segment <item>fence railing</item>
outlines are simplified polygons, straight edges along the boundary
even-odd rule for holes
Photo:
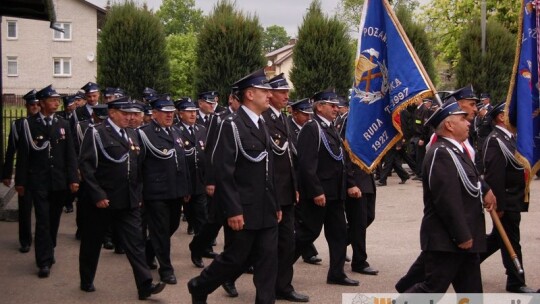
[[[3,156],[7,148],[8,138],[11,127],[13,121],[26,115],[25,101],[22,97],[22,95],[8,94],[4,94],[2,97],[3,108],[2,119],[2,135],[4,140],[1,148],[3,153],[1,155]]]

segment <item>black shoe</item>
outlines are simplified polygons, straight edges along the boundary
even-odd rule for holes
[[[171,274],[171,275],[161,278],[161,281],[167,284],[169,284],[173,285],[177,284],[177,280],[174,274]]]
[[[207,258],[213,259],[219,255],[215,252],[211,251],[205,251],[207,252],[203,252],[202,257]]]
[[[30,250],[30,246],[28,245],[23,245],[25,246],[21,246],[19,249],[20,252],[23,253],[28,253]]]
[[[359,285],[359,281],[351,279],[347,277],[345,277],[341,279],[327,279],[327,284],[339,285],[348,286],[357,286]]]
[[[50,273],[50,267],[48,266],[44,266],[39,268],[38,275],[39,278],[45,278],[49,277]]]
[[[223,289],[224,289],[229,297],[238,297],[238,292],[235,286],[234,282],[226,282],[222,284]]]
[[[355,272],[367,275],[376,275],[380,272],[379,271],[369,266],[367,266],[362,268],[352,267],[352,271]]]
[[[155,259],[153,257],[151,260],[147,260],[147,264],[150,269],[154,270],[158,268],[158,266]]]
[[[191,260],[194,265],[198,268],[203,268],[205,267],[201,256],[198,256],[192,253],[191,256]]]
[[[206,294],[202,294],[196,293],[196,289],[197,285],[195,277],[188,282],[187,287],[188,285],[188,290],[191,295],[192,300],[192,304],[207,304],[207,296]]]
[[[113,250],[115,246],[114,245],[112,242],[113,241],[106,241],[104,242],[103,243],[103,248],[109,250]]]
[[[401,184],[405,184],[408,179],[409,181],[410,177],[408,177],[404,179],[400,179],[402,180],[398,183]]]
[[[89,292],[94,292],[96,290],[94,284],[92,283],[88,283],[90,284],[81,284],[80,288],[82,291]]]
[[[148,298],[153,294],[157,294],[159,293],[165,288],[166,284],[162,282],[157,282],[159,283],[155,284],[152,283],[148,289],[140,291],[139,292],[138,294],[139,300],[144,300]]]
[[[508,287],[507,286],[506,291],[514,293],[534,293],[538,292],[529,287],[525,285],[518,287]]]
[[[74,211],[73,207],[65,207],[64,210],[65,213],[72,213]]]
[[[254,268],[253,266],[249,266],[245,271],[245,273],[250,274],[254,274]]]
[[[194,230],[190,225],[187,229],[187,234],[190,235],[194,235]]]
[[[352,261],[350,257],[346,255],[345,260],[345,262],[351,262]]]
[[[114,249],[114,253],[117,254],[125,254],[125,250],[122,248],[118,246],[117,245]]]
[[[386,186],[387,184],[387,182],[386,181],[382,182],[381,181],[377,181],[376,184],[376,186],[382,187],[380,186]]]
[[[319,265],[320,261],[321,263],[322,261],[323,260],[316,255],[314,256],[313,256],[307,259],[304,259],[303,258],[304,262],[315,265]]]
[[[280,300],[286,300],[292,302],[309,302],[309,297],[306,295],[304,295],[300,294],[293,290],[292,292],[281,294],[276,294],[276,298]]]

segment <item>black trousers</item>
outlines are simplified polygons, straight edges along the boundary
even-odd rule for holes
[[[213,240],[217,237],[222,226],[222,223],[210,222],[206,222],[201,228],[200,233],[195,234],[192,240],[189,245],[190,250],[194,256],[201,256],[206,251],[213,251],[211,244]],[[228,245],[225,241],[225,247]]]
[[[32,212],[32,199],[30,194],[23,196],[18,195],[18,223],[19,233],[18,231],[19,239],[20,247],[31,246],[32,242],[32,218],[31,220]]]
[[[145,259],[145,247],[141,229],[141,217],[139,208],[127,209],[120,209],[98,208],[92,205],[85,208],[88,212],[84,227],[82,231],[79,258],[79,268],[81,285],[93,283],[99,259],[102,242],[108,226],[112,224],[118,232],[119,240],[126,253],[128,259],[133,271],[137,287],[139,291],[149,289],[152,282],[152,276]]]
[[[487,252],[480,254],[481,263],[482,262],[498,250],[500,249],[503,264],[506,270],[507,277],[506,288],[520,287],[525,285],[525,275],[518,273],[497,229],[494,225],[492,231],[487,237]],[[504,228],[512,246],[518,257],[522,266],[523,266],[522,255],[520,241],[520,230],[521,212],[505,211],[503,217],[500,219],[503,227]]]
[[[295,206],[293,204],[286,206],[281,206],[282,214],[282,219],[278,226],[278,269],[276,285],[276,294],[283,294],[292,292],[294,289],[292,285],[292,280],[294,271],[293,268],[295,253],[295,233],[294,228],[295,220]]]
[[[233,231],[229,226],[224,226],[228,240],[228,245],[220,255],[216,257],[210,265],[204,269],[198,277],[194,278],[194,284],[195,288],[191,290],[192,294],[200,296],[210,294],[222,284],[227,281],[235,277],[244,270],[248,264],[253,263],[254,269],[254,275],[253,279],[256,289],[256,296],[255,303],[260,304],[275,303],[275,288],[278,264],[277,252],[278,244],[278,230],[277,226],[258,230],[247,230]]]
[[[355,198],[347,197],[345,204],[346,216],[348,224],[348,237],[353,253],[351,265],[352,269],[360,269],[370,266],[367,261],[366,238],[366,233],[367,229],[375,219],[375,207],[376,195],[369,193],[363,193],[361,198]]]
[[[314,244],[312,243],[311,245],[306,248],[302,254],[302,258],[305,260],[307,260],[314,256],[317,256],[318,254],[318,252]]]
[[[36,190],[31,189],[30,194],[34,205],[36,225],[35,230],[35,254],[36,262],[38,267],[51,266],[54,259],[54,249],[56,246],[57,236],[63,207],[67,191],[58,191]]]
[[[477,253],[457,252],[444,252],[426,251],[424,255],[424,266],[425,280],[414,285],[405,291],[407,293],[445,293],[451,283],[456,293],[483,293],[479,256]]]
[[[427,142],[424,142],[424,145],[420,146],[421,145],[416,144],[416,162],[417,166],[416,167],[415,174],[419,177],[421,177],[423,173],[422,170],[422,166],[423,162],[426,152],[426,148]]]
[[[170,259],[171,241],[170,242],[171,237],[176,231],[180,224],[181,199],[174,199],[170,200],[145,200],[145,211],[147,218],[148,228],[152,247],[159,263],[159,273],[162,278],[174,274],[174,270]]]
[[[189,226],[193,228],[195,234],[199,233],[202,227],[206,222],[208,217],[207,196],[206,194],[197,194],[191,196],[189,202],[183,204],[184,208],[183,209],[185,213],[187,221]]]
[[[384,157],[384,164],[381,171],[380,178],[380,182],[386,182],[387,177],[391,172],[393,168],[402,180],[408,179],[409,175],[406,171],[402,166],[402,165],[398,151],[395,149],[390,149]]]
[[[415,261],[413,263],[406,274],[396,283],[395,288],[399,293],[403,293],[414,285],[421,282],[425,281],[425,269],[424,271],[425,264],[426,252],[422,251]]]
[[[305,250],[317,239],[321,232],[324,224],[324,233],[329,247],[330,257],[330,267],[327,275],[327,279],[334,280],[345,278],[344,267],[346,255],[347,239],[347,230],[345,217],[344,202],[340,200],[327,200],[324,207],[317,206],[312,200],[304,200],[300,202],[298,213],[296,215],[298,219],[296,229],[296,236],[295,261],[300,257]]]

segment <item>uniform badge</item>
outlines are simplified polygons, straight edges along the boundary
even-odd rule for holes
[[[273,120],[277,119],[276,118],[276,115],[273,113],[270,115]]]
[[[44,137],[40,135],[41,136],[37,136],[36,139],[38,140],[42,140]]]
[[[199,142],[199,144],[202,150],[204,150],[205,146],[204,147],[204,143],[201,139]]]
[[[186,140],[184,143],[184,145],[188,146],[189,145],[189,141]]]
[[[180,130],[183,131],[184,129],[184,127],[182,126],[180,126]]]
[[[327,127],[327,124],[325,122],[321,122],[321,124],[323,127]]]
[[[275,139],[274,141],[276,145],[279,145],[280,141],[279,143],[279,139]]]
[[[65,139],[65,129],[64,128],[60,128],[61,139]]]
[[[163,149],[163,153],[165,154],[169,151],[167,149]]]

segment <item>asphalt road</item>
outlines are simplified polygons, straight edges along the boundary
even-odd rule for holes
[[[23,254],[18,252],[17,223],[0,221],[0,303],[138,303],[134,279],[126,257],[103,249],[95,282],[96,292],[86,293],[79,290],[78,260],[79,243],[75,238],[75,213],[62,215],[56,251],[56,262],[48,279],[38,279],[33,250],[29,253]],[[323,234],[315,243],[324,262],[317,266],[306,264],[300,260],[295,266],[295,273],[293,284],[298,292],[309,294],[311,303],[341,303],[342,293],[394,293],[394,283],[403,275],[419,253],[419,231],[423,208],[421,182],[409,181],[404,185],[399,185],[397,177],[389,177],[388,186],[378,188],[376,219],[368,231],[368,251],[370,264],[381,271],[377,276],[362,275],[350,272],[350,265],[346,263],[346,273],[352,278],[360,280],[360,287],[346,287],[327,285],[325,281],[329,258],[327,246]],[[540,287],[540,201],[538,194],[540,181],[536,180],[532,183],[530,211],[522,215],[522,244],[527,284],[536,289]],[[187,245],[192,237],[186,234],[187,225],[183,221],[180,228],[173,237],[172,259],[179,285],[170,285],[161,293],[150,298],[149,303],[190,303],[190,298],[186,285],[188,280],[201,272],[191,264]],[[499,254],[495,254],[482,264],[484,292],[505,293],[505,274]],[[245,274],[236,282],[240,294],[239,298],[228,298],[221,288],[209,296],[208,303],[254,303],[255,292],[251,275]],[[222,248],[223,240],[220,234],[216,251]],[[491,221],[486,213],[487,230],[491,231]],[[158,278],[157,271],[153,271],[154,278]],[[208,265],[210,260],[204,259]]]

